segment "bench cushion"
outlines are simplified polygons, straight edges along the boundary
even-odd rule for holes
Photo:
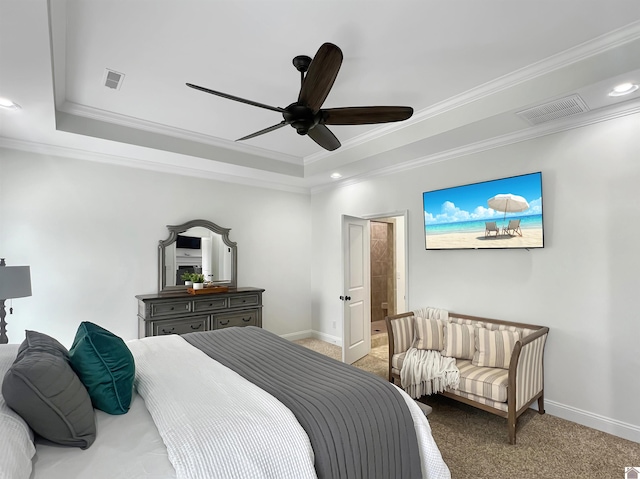
[[[456,359],[456,365],[460,371],[460,382],[458,390],[448,390],[454,393],[467,396],[467,394],[478,397],[481,397],[494,402],[506,402],[507,398],[508,374],[508,370],[504,369],[483,367],[474,366],[470,360],[464,360]],[[401,353],[392,356],[392,374],[400,375],[406,353]]]
[[[470,360],[466,360],[456,359],[456,365],[460,371],[460,377],[459,390],[463,392],[486,398],[498,402],[506,402],[507,398],[508,374],[508,369],[474,366]]]
[[[392,363],[392,370],[397,370],[397,375],[398,373],[399,375],[406,355],[406,350],[405,352],[398,354],[394,354],[392,358],[391,365]]]

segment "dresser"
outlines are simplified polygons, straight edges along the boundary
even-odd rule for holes
[[[169,334],[183,334],[191,332],[212,330],[235,326],[255,326],[262,327],[262,295],[264,289],[248,287],[230,288],[227,292],[195,295],[190,294],[185,291],[157,294],[137,295],[138,305],[139,338]]]

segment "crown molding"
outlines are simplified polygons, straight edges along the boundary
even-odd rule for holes
[[[357,175],[335,183],[329,183],[311,188],[311,195],[328,190],[350,186],[377,177],[389,175],[418,168],[423,166],[506,146],[569,130],[588,126],[622,117],[640,113],[640,99],[614,105],[610,107],[584,113],[575,117],[569,117],[548,123],[539,125],[508,134],[503,135],[424,157]]]
[[[415,114],[410,118],[398,124],[390,124],[380,127],[358,136],[342,144],[341,150],[355,148],[372,140],[393,132],[399,131],[426,120],[526,82],[572,64],[640,39],[640,20],[614,31],[593,39],[532,64],[435,104]],[[332,152],[320,152],[303,158],[305,166],[331,156]]]
[[[128,167],[163,173],[201,178],[242,185],[283,191],[297,194],[310,195],[310,189],[306,187],[299,187],[262,179],[258,179],[222,173],[200,168],[161,163],[134,158],[94,152],[80,149],[6,138],[0,137],[0,148],[12,149],[34,153],[96,162]]]
[[[302,164],[302,158],[268,150],[242,143],[226,140],[211,136],[133,117],[83,105],[73,102],[65,101],[57,110],[72,115],[106,122],[126,127],[204,144],[253,155],[260,156],[274,160],[300,165]]]
[[[85,160],[172,174],[202,178],[242,185],[272,189],[305,195],[314,194],[333,189],[346,187],[381,176],[386,176],[421,167],[430,164],[453,159],[561,132],[640,113],[640,99],[615,105],[606,109],[594,110],[575,117],[570,117],[496,137],[388,167],[382,168],[348,178],[342,181],[328,183],[310,188],[293,186],[279,183],[216,172],[204,169],[167,164],[127,157],[107,154],[72,148],[0,137],[0,147],[41,154]]]

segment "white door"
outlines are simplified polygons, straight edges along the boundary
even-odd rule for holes
[[[344,281],[343,292],[339,299],[343,301],[343,335],[342,358],[343,362],[350,364],[370,353],[371,342],[370,277],[370,231],[369,220],[343,215],[342,221],[343,273]]]

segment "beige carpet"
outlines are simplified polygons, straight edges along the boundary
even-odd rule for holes
[[[508,445],[505,419],[440,396],[428,397],[424,402],[433,407],[433,412],[428,416],[433,435],[454,479],[625,479],[625,466],[640,466],[640,444],[623,439],[546,414],[541,415],[531,409],[518,418],[517,445]],[[353,364],[387,379],[387,345],[373,348],[371,354]],[[339,360],[342,350],[337,346],[313,339],[295,341],[304,346]]]

